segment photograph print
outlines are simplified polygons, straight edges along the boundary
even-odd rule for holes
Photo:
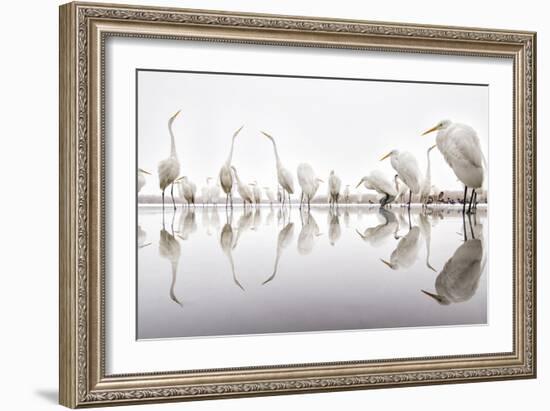
[[[136,166],[137,340],[153,339],[386,329],[396,328],[486,325],[487,321],[488,270],[487,257],[489,91],[487,85],[371,79],[158,70],[136,69]]]

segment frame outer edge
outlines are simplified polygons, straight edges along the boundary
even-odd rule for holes
[[[78,362],[77,337],[78,331],[77,316],[76,239],[77,222],[76,217],[76,210],[78,202],[76,188],[76,145],[77,138],[75,126],[77,121],[75,109],[76,105],[76,20],[75,5],[71,3],[59,6],[59,395],[58,400],[61,405],[72,408],[77,407],[77,376]]]

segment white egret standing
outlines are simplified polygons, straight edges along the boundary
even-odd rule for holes
[[[382,207],[391,202],[396,198],[397,194],[396,188],[392,182],[386,178],[386,177],[381,171],[377,170],[373,170],[369,175],[363,177],[357,185],[356,188],[357,188],[362,184],[364,184],[364,187],[370,190],[374,190],[385,196],[380,199],[381,208]]]
[[[337,176],[335,174],[334,170],[331,170],[329,177],[328,183],[329,187],[329,203],[331,207],[338,207],[338,203],[340,195],[341,183],[341,179]]]
[[[343,195],[343,199],[345,203],[349,203],[350,197],[350,185],[346,185],[344,189]]]
[[[273,192],[269,187],[263,187],[265,191],[267,197],[271,206],[274,202],[278,201],[277,200],[274,193]]]
[[[408,207],[410,208],[411,199],[413,194],[418,194],[420,191],[420,183],[422,179],[418,164],[414,156],[410,153],[406,151],[392,150],[381,158],[380,162],[391,156],[391,164],[401,179],[409,189],[409,194]]]
[[[265,132],[261,131],[262,134],[272,141],[273,147],[276,160],[276,164],[278,181],[283,190],[282,200],[284,205],[285,199],[285,191],[288,196],[288,202],[290,206],[290,196],[294,191],[294,186],[293,179],[292,175],[289,170],[284,167],[281,162],[278,153],[276,145],[274,138]]]
[[[246,203],[250,203],[252,205],[254,201],[254,197],[253,192],[251,188],[248,184],[243,183],[238,176],[236,168],[233,166],[230,167],[232,168],[237,184],[237,188],[239,195],[240,195],[243,202],[243,207],[246,208]]]
[[[221,168],[219,174],[219,178],[220,184],[223,190],[226,195],[226,209],[230,201],[231,209],[233,206],[232,192],[233,186],[233,176],[231,168],[232,159],[234,148],[235,139],[240,132],[244,126],[243,124],[233,135],[231,146],[228,158],[224,164]]]
[[[435,145],[432,146],[427,149],[427,167],[425,176],[421,186],[420,195],[420,201],[425,208],[428,202],[429,198],[432,191],[431,176],[431,169],[430,152],[437,146]]]
[[[395,186],[397,193],[395,200],[398,203],[403,203],[403,199],[406,193],[407,189],[407,187],[402,181],[399,177],[397,173],[394,178]]]
[[[464,185],[464,191],[463,212],[465,212],[467,193],[468,187],[472,188],[468,212],[471,211],[472,202],[476,193],[476,189],[482,187],[484,180],[484,168],[486,168],[486,161],[482,151],[478,135],[474,129],[466,124],[454,123],[448,120],[444,120],[422,134],[425,135],[434,131],[438,131],[436,138],[436,144],[439,150],[442,154],[445,160],[454,172],[456,176]]]
[[[139,193],[146,183],[146,180],[145,175],[150,175],[152,174],[140,168],[138,168],[137,179],[137,192]]]
[[[297,169],[297,174],[298,182],[301,188],[302,192],[300,202],[300,210],[304,202],[307,202],[308,210],[310,209],[310,202],[314,197],[317,191],[322,180],[318,178],[310,165],[306,163],[301,163]]]
[[[180,165],[176,150],[174,133],[172,127],[174,121],[180,112],[178,110],[168,121],[168,128],[171,139],[171,145],[170,156],[166,159],[162,160],[158,165],[159,186],[162,191],[162,198],[163,210],[164,208],[164,199],[165,191],[168,186],[171,186],[171,195],[174,209],[176,209],[173,193],[173,184],[180,172]]]
[[[178,184],[179,195],[181,199],[185,199],[188,205],[195,205],[196,185],[189,180],[187,176],[183,176],[179,178],[173,183]]]
[[[257,181],[253,181],[255,182],[251,184],[253,193],[254,201],[254,202],[256,206],[260,205],[261,201],[261,196],[262,196],[260,187],[258,185]]]

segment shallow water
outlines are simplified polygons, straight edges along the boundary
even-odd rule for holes
[[[428,326],[484,324],[487,320],[486,229],[486,211],[480,208],[475,216],[463,218],[459,208],[437,208],[423,213],[419,208],[408,211],[400,206],[380,211],[376,206],[343,206],[336,213],[319,206],[301,214],[296,205],[291,210],[265,206],[245,211],[237,206],[228,214],[224,207],[198,207],[189,210],[180,208],[174,213],[168,206],[163,216],[161,207],[140,206],[138,210],[137,337],[142,339],[323,331]]]

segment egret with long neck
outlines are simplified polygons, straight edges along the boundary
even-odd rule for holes
[[[283,190],[283,205],[285,201],[285,192],[288,197],[288,202],[290,206],[290,195],[293,194],[294,189],[293,178],[291,172],[283,166],[279,156],[276,144],[273,137],[265,132],[262,131],[261,133],[272,142],[276,161],[276,164],[278,181]]]
[[[231,167],[235,141],[236,138],[245,125],[243,125],[233,134],[232,141],[229,154],[227,160],[221,168],[219,174],[219,178],[220,184],[223,190],[226,195],[226,209],[229,203],[232,209],[233,207],[233,200],[232,196],[233,182],[233,175]]]
[[[163,211],[164,209],[164,201],[165,191],[168,186],[171,186],[171,195],[174,211],[176,208],[173,192],[173,183],[178,177],[180,170],[180,163],[177,155],[173,127],[173,122],[180,112],[178,110],[168,121],[168,128],[171,139],[171,143],[170,156],[158,163],[159,186],[162,191],[162,199]]]

